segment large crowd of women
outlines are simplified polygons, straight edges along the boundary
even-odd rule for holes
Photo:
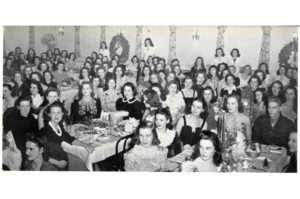
[[[239,48],[232,49],[229,60],[225,59],[225,53],[222,48],[217,48],[213,59],[206,66],[203,57],[197,57],[190,71],[182,72],[179,59],[174,59],[168,66],[165,59],[156,54],[154,45],[150,38],[146,38],[141,59],[135,56],[122,64],[118,55],[111,57],[106,43],[102,41],[100,53],[93,52],[85,60],[83,66],[79,68],[75,54],[56,48],[42,53],[38,56],[34,49],[29,49],[26,54],[18,46],[4,58],[3,74],[7,81],[3,86],[3,167],[8,170],[68,170],[68,157],[61,147],[62,142],[81,146],[92,153],[94,148],[69,135],[65,124],[75,124],[92,118],[100,118],[102,112],[126,111],[130,114],[122,119],[134,118],[140,121],[133,140],[133,147],[124,157],[126,171],[165,171],[168,159],[195,145],[192,158],[197,165],[196,171],[217,171],[222,161],[221,144],[226,138],[222,129],[237,131],[236,141],[242,150],[245,146],[245,140],[250,140],[264,144],[286,147],[292,157],[290,162],[283,170],[287,172],[295,172],[297,167],[297,146],[297,87],[298,69],[283,65],[271,67],[278,67],[277,76],[271,76],[268,63],[260,63],[256,70],[244,63]],[[69,114],[60,98],[60,89],[68,85],[79,85],[79,92],[72,100]],[[70,77],[68,72],[79,71],[79,80]]]

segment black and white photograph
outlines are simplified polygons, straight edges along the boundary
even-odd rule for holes
[[[250,27],[216,26],[26,26],[4,26],[3,104],[3,170],[48,171],[133,171],[158,172],[297,172],[297,98],[298,68],[298,28],[291,26],[256,26]]]

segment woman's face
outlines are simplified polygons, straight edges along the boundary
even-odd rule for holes
[[[108,85],[109,89],[114,89],[116,85],[115,81],[112,79],[110,81],[109,79]]]
[[[179,75],[180,71],[180,67],[176,66],[178,67],[174,67],[174,72],[177,74],[175,75]]]
[[[70,60],[74,60],[74,54],[71,54],[70,56]]]
[[[223,78],[225,78],[229,73],[229,71],[228,70],[224,70],[223,73]]]
[[[52,55],[51,51],[48,51],[47,54],[50,58]]]
[[[213,157],[215,152],[215,148],[212,142],[213,141],[207,140],[202,139],[200,142],[199,151],[200,149],[200,155],[202,159],[202,160],[207,161],[211,160]]]
[[[42,55],[43,60],[44,59],[48,58],[47,57],[47,56],[44,52]]]
[[[119,61],[119,57],[118,56],[114,56],[114,59],[117,61]]]
[[[202,103],[198,101],[194,101],[191,108],[191,114],[195,116],[199,116],[201,112],[202,113],[203,111],[203,105]]]
[[[91,96],[92,90],[92,89],[89,84],[84,84],[82,88],[82,92],[84,96]]]
[[[229,67],[229,69],[230,73],[234,75],[236,71],[235,67]]]
[[[161,93],[159,88],[157,87],[152,87],[152,90],[157,91],[155,92],[159,95],[157,96],[161,96]]]
[[[287,72],[287,77],[290,78],[292,77],[292,72],[293,70],[292,69],[288,69]]]
[[[37,85],[33,84],[31,84],[30,89],[31,94],[34,95],[34,96],[38,94],[38,90]]]
[[[29,101],[21,101],[19,107],[18,107],[20,111],[20,114],[24,116],[27,116],[28,115],[30,111],[31,105]]]
[[[197,84],[201,84],[200,85],[204,83],[205,79],[204,74],[200,74],[202,73],[198,74],[197,79],[196,77],[197,83]]]
[[[163,80],[165,80],[165,74],[161,72],[162,73],[159,73],[160,78]]]
[[[171,84],[168,88],[170,94],[175,94],[177,91],[177,85],[175,84]]]
[[[161,129],[165,129],[167,125],[170,121],[168,120],[167,119],[165,115],[160,114],[156,114],[156,121],[155,119],[156,128],[160,130]]]
[[[259,84],[258,80],[255,78],[251,78],[250,82],[250,86],[252,90],[254,90],[258,88]]]
[[[36,81],[40,82],[40,79],[38,75],[37,74],[33,74],[32,76],[32,80],[36,80]]]
[[[108,64],[106,63],[102,65],[104,66],[103,67],[107,70],[108,68]]]
[[[176,60],[172,62],[174,63],[170,64],[173,66],[178,64],[180,63]]]
[[[157,76],[154,74],[152,74],[150,80],[151,78],[151,82],[154,83],[159,83]]]
[[[23,61],[25,59],[25,55],[22,53],[21,55],[20,53],[20,57]]]
[[[257,101],[258,102],[262,102],[263,94],[260,92],[255,92],[255,97]]]
[[[41,155],[42,157],[43,149],[44,148],[39,148],[36,143],[30,141],[26,141],[26,150],[27,160],[29,161],[33,161],[37,159],[38,157],[39,159]]]
[[[117,77],[121,77],[122,73],[123,73],[122,68],[118,67],[117,69],[116,67],[116,75]]]
[[[51,70],[52,67],[52,63],[49,61],[46,62]]]
[[[59,53],[58,49],[55,49],[54,52],[54,54],[59,54]]]
[[[117,61],[115,60],[112,61],[112,66],[115,67],[117,66]]]
[[[221,64],[219,68],[220,68],[220,72],[221,72],[225,69],[225,65]]]
[[[125,86],[124,89],[124,95],[127,99],[131,99],[133,96],[133,91],[131,87],[129,86]]]
[[[153,63],[153,61],[152,57],[149,56],[148,59],[148,63],[151,64]]]
[[[137,62],[137,58],[135,56],[133,59],[133,63],[136,64]]]
[[[262,72],[258,72],[257,75],[260,79],[262,82],[263,80],[263,73]]]
[[[222,52],[219,48],[219,50],[217,50],[217,55],[218,57],[222,57]]]
[[[17,48],[16,51],[17,54],[21,53],[21,49],[19,48]]]
[[[145,68],[144,69],[144,73],[147,77],[148,76],[150,72],[148,67],[147,67]]]
[[[64,65],[63,64],[59,64],[58,66],[58,70],[61,71],[63,71],[64,67]]]
[[[7,87],[3,87],[3,97],[6,98],[11,96],[11,92]]]
[[[93,86],[95,87],[99,86],[100,82],[100,79],[98,78],[93,78]]]
[[[51,81],[51,74],[48,72],[46,72],[44,78],[45,76],[45,80],[50,81]]]
[[[227,99],[227,104],[228,112],[230,113],[237,112],[238,110],[238,102],[236,98],[232,97],[231,97]]]
[[[202,62],[203,61],[199,58],[198,57],[196,64],[198,65],[196,66],[201,66]]]
[[[297,79],[298,77],[298,71],[297,70],[293,70],[292,73],[292,77],[293,79]]]
[[[106,56],[104,57],[103,58],[103,62],[108,62],[108,58]]]
[[[25,72],[26,77],[29,77],[32,72],[33,71],[29,68],[27,68],[26,67]]]
[[[215,68],[211,68],[210,70],[210,74],[214,76],[216,75],[216,69]]]
[[[276,83],[273,83],[272,90],[272,92],[274,96],[278,96],[280,92],[280,85]]]
[[[150,47],[150,41],[148,40],[146,40],[146,46],[149,47]]]
[[[47,99],[49,103],[53,103],[53,102],[58,100],[59,98],[58,93],[53,91],[51,92],[49,92],[47,97],[45,98]]]
[[[7,67],[10,67],[12,64],[12,60],[7,60]]]
[[[155,65],[158,64],[158,60],[159,59],[155,58],[154,57],[153,62]]]
[[[236,58],[237,56],[237,51],[235,50],[233,51],[232,52],[232,57]]]
[[[62,57],[65,58],[66,58],[66,52],[64,50],[62,53]]]
[[[189,89],[192,88],[193,84],[193,81],[190,79],[186,79],[184,83],[185,87],[185,88]]]
[[[161,64],[157,64],[156,66],[156,70],[159,71],[163,69],[162,65]]]
[[[282,66],[279,70],[280,75],[283,75],[281,76],[285,75],[286,69],[283,67]]]
[[[50,117],[52,122],[57,124],[62,120],[63,114],[62,109],[59,107],[51,107],[50,113]]]
[[[82,70],[82,75],[84,78],[88,78],[88,71],[85,69]]]
[[[39,64],[40,60],[37,58],[35,58],[35,65],[37,66]]]
[[[45,64],[41,64],[41,68],[43,72],[44,71],[47,69],[47,65]]]
[[[34,52],[31,48],[29,51],[29,53],[32,57],[34,53]]]
[[[104,48],[105,50],[105,43],[103,43],[101,45],[103,50]]]
[[[148,128],[143,128],[145,129],[140,129],[139,132],[139,138],[140,142],[143,147],[147,148],[151,146],[152,146],[153,138],[154,138],[153,135],[152,130]]]
[[[163,60],[159,61],[160,65],[161,63],[163,67],[165,64]]]
[[[97,56],[96,53],[93,52],[91,56],[92,56],[92,58],[96,59]]]
[[[295,94],[294,89],[287,89],[285,95],[287,100],[289,101],[293,101],[294,100],[296,95]]]
[[[230,76],[227,78],[227,82],[228,86],[232,86],[234,84],[235,80],[234,81],[233,77]]]
[[[86,63],[85,66],[86,67],[90,69],[91,69],[91,67],[90,63]]]
[[[245,66],[245,74],[249,74],[251,72],[251,68],[247,66],[246,68]]]
[[[288,143],[289,147],[289,151],[292,153],[296,153],[297,151],[297,133],[294,132],[290,134]]]
[[[140,66],[142,69],[145,65],[145,63],[144,62],[140,62]]]
[[[213,95],[211,91],[212,90],[205,90],[203,94],[204,96],[204,98],[206,102],[210,102],[212,99]]]
[[[100,78],[104,78],[105,76],[105,71],[103,69],[99,69],[98,72],[98,76],[99,74]]]
[[[16,75],[15,73],[14,80],[14,81],[18,83],[22,82],[21,78],[21,74],[17,73]]]

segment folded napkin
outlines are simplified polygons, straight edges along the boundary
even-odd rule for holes
[[[270,148],[270,153],[278,154],[282,154],[282,152],[278,150],[271,150]]]
[[[264,161],[266,157],[259,157],[256,159]],[[272,162],[272,159],[271,161],[268,157],[267,160],[268,162]]]

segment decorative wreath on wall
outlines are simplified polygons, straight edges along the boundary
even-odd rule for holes
[[[110,43],[110,45],[109,49],[111,57],[118,55],[120,58],[120,63],[124,63],[128,60],[129,56],[129,47],[130,49],[129,43],[125,38],[122,33],[118,35],[113,37]]]
[[[298,62],[298,41],[295,41],[295,44],[294,42],[290,42],[286,44],[285,45],[281,50],[279,54],[279,61],[280,66],[282,65],[294,67],[298,67],[297,60]]]

